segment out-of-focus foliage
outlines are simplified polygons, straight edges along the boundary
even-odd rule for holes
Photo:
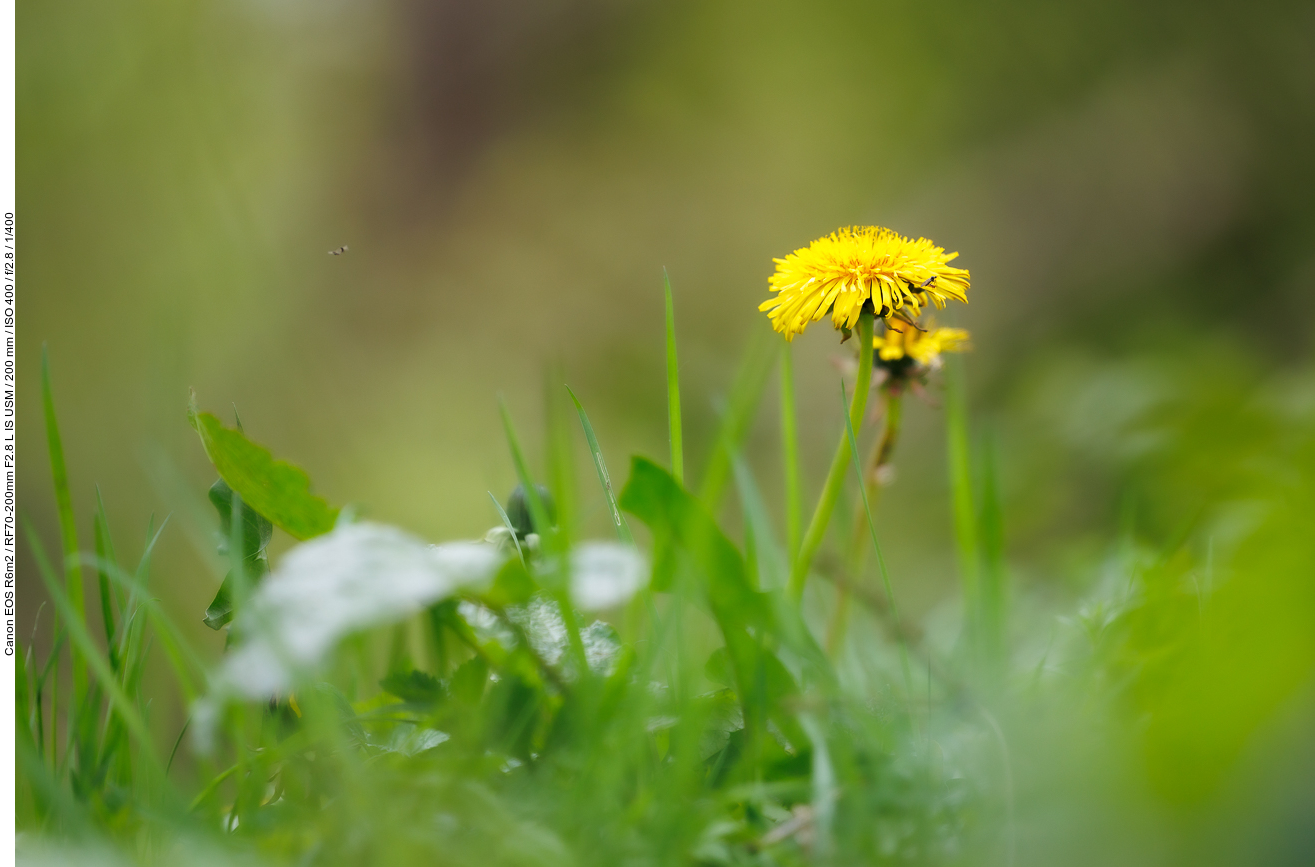
[[[552,361],[582,400],[615,473],[629,454],[665,455],[661,267],[668,267],[678,317],[688,477],[738,494],[713,515],[752,575],[780,568],[762,530],[782,526],[774,396],[753,416],[740,399],[770,366],[735,360],[758,336],[771,260],[842,224],[879,223],[947,245],[973,273],[973,303],[939,324],[971,327],[976,349],[966,360],[975,505],[986,530],[998,490],[1001,550],[984,552],[1006,584],[1008,665],[990,687],[978,682],[963,624],[939,408],[909,398],[894,482],[875,513],[916,660],[935,659],[921,705],[905,695],[877,593],[836,670],[845,726],[828,757],[837,781],[836,846],[913,857],[992,863],[1193,864],[1309,864],[1315,779],[1311,514],[1315,399],[1310,357],[1315,286],[1315,11],[1300,2],[843,3],[651,2],[319,3],[284,0],[72,3],[19,4],[20,496],[38,537],[59,551],[59,511],[44,473],[36,346],[49,340],[78,538],[101,559],[86,568],[91,641],[108,640],[110,673],[142,708],[165,764],[205,665],[220,658],[224,641],[200,622],[225,573],[204,491],[215,477],[185,422],[186,388],[238,405],[255,438],[306,467],[326,499],[439,540],[475,536],[500,523],[485,492],[510,490],[518,477],[497,434],[496,395],[530,408]],[[591,756],[633,769],[672,750],[704,773],[701,734],[727,712],[722,697],[682,705],[680,726],[567,712],[505,675],[495,698],[431,749],[420,732],[286,766],[299,788],[267,813],[259,785],[204,801],[197,827],[170,816],[159,846],[208,852],[225,806],[244,818],[219,846],[269,841],[268,856],[484,859],[562,861],[587,850],[618,859],[650,844],[654,861],[692,850],[711,863],[797,816],[780,812],[796,793],[715,802],[682,777],[653,786],[644,807]],[[74,725],[63,778],[24,768],[55,825],[104,822],[155,784],[119,715],[106,727]],[[839,425],[832,336],[820,330],[794,342],[805,499],[812,498]],[[421,657],[423,623],[396,640],[360,639],[328,677],[357,704],[377,694],[381,676],[412,699],[434,686],[389,663]],[[577,518],[576,537],[630,531],[587,472],[587,446],[528,435],[527,454],[572,452],[585,471],[544,475]],[[52,620],[29,546],[20,563],[21,628],[39,659],[72,641]],[[514,744],[516,713],[565,734],[549,775],[469,747]],[[715,692],[735,666],[702,667],[722,641],[711,618],[690,613],[683,664]],[[35,670],[31,691],[60,694],[60,715],[109,700],[103,682],[71,704],[66,669]],[[247,742],[268,746],[296,716],[286,704],[240,719]],[[182,746],[168,775],[192,796],[222,771]],[[444,695],[469,707],[481,672],[452,668]],[[333,738],[340,708],[330,694],[302,709]],[[172,516],[139,568],[140,529]],[[814,627],[832,599],[825,583],[809,597]],[[286,760],[267,752],[250,779]],[[275,534],[270,563],[292,543]],[[599,845],[593,827],[623,829]],[[55,781],[77,778],[67,802]]]

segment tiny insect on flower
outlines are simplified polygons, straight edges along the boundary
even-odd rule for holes
[[[926,238],[910,239],[884,227],[845,227],[776,261],[777,269],[768,282],[775,295],[758,307],[769,314],[774,329],[790,339],[803,332],[807,324],[831,313],[834,328],[844,331],[853,328],[865,307],[887,320],[901,310],[914,319],[929,305],[942,309],[950,299],[966,302],[970,279],[969,271],[948,265],[959,254],[949,253]]]

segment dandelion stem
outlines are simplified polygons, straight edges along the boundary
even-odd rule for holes
[[[846,466],[850,459],[847,428],[841,435],[822,491],[792,567],[788,588],[791,597],[797,602],[801,601],[810,565],[824,536],[837,499],[843,487]],[[859,344],[859,359],[857,379],[849,411],[849,424],[856,431],[861,427],[871,382],[873,347],[873,314],[865,312],[860,315],[857,332]]]
[[[786,499],[786,519],[789,557],[797,557],[800,548],[802,531],[802,511],[799,478],[798,457],[797,423],[791,343],[785,342],[782,349],[780,374],[781,378],[781,434],[784,463],[784,483]]]
[[[862,476],[860,497],[866,497],[866,506],[875,509],[881,489],[883,470],[890,465],[902,421],[902,393],[888,383],[879,389],[885,408],[882,435],[874,444]],[[847,570],[851,580],[858,580],[866,561],[868,527],[865,521],[865,503],[861,501],[856,505],[847,563]],[[833,657],[843,643],[846,630],[850,597],[850,585],[846,583],[839,586],[836,606],[827,635],[827,650]]]

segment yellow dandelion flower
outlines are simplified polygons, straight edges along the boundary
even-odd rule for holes
[[[889,326],[883,336],[874,337],[874,346],[881,361],[894,362],[908,358],[925,367],[935,369],[940,367],[942,353],[963,352],[971,349],[969,331],[957,328],[932,328],[924,331],[902,322],[898,330]]]
[[[871,301],[874,314],[887,317],[904,308],[915,319],[928,303],[942,309],[950,298],[965,302],[970,279],[969,271],[947,265],[959,254],[946,252],[926,238],[912,240],[884,227],[845,227],[781,259],[775,259],[777,267],[769,282],[776,295],[758,307],[768,312],[775,330],[784,334],[788,340],[803,332],[807,324],[830,312],[836,329],[853,329],[866,302]]]

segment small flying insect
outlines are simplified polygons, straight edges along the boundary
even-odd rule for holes
[[[341,255],[349,250],[349,246],[344,245],[336,249],[328,251],[328,255],[338,256]]]

